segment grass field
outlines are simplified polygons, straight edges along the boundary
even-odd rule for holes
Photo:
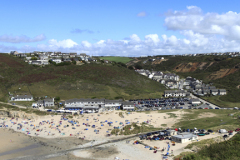
[[[98,57],[101,59],[112,61],[126,63],[132,60],[131,58],[125,57],[110,56],[108,56],[104,57],[106,56],[102,57]]]
[[[219,107],[228,108],[239,107],[240,109],[240,103],[229,102],[223,101],[219,98],[222,96],[213,96],[209,97],[200,97],[208,101],[213,103],[214,104],[221,106]]]
[[[237,117],[240,116],[240,111],[236,110],[202,110],[198,109],[200,110],[184,110],[185,113],[181,119],[180,121],[173,125],[177,128],[188,129],[192,129],[195,127],[199,129],[211,129],[216,131],[217,130],[223,128],[229,130],[235,130],[235,129],[240,127],[240,119]],[[232,115],[232,116],[229,115],[233,114]]]

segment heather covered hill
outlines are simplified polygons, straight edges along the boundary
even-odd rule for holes
[[[123,66],[118,64],[108,65],[91,63],[79,66],[73,64],[61,66],[50,65],[43,67],[41,67],[30,65],[24,62],[19,58],[0,53],[0,75],[4,78],[0,78],[1,92],[0,90],[1,99],[6,101],[8,92],[19,94],[32,94],[35,96],[50,96],[52,97],[59,96],[63,99],[78,98],[107,98],[111,99],[124,98],[141,98],[160,97],[163,93],[164,89],[162,85],[136,73],[134,70],[130,70]]]

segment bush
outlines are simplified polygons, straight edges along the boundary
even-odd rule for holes
[[[129,66],[128,69],[133,70],[134,70],[133,66]]]
[[[143,69],[143,68],[140,64],[136,64],[135,67],[137,69]]]
[[[60,97],[59,96],[55,98],[55,101],[60,101]]]

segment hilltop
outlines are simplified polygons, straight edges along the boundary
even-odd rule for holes
[[[141,98],[160,97],[163,93],[164,87],[160,84],[136,73],[134,70],[131,70],[117,63],[111,64],[100,64],[92,63],[79,66],[73,64],[60,66],[49,65],[42,67],[26,64],[22,59],[5,54],[0,54],[0,86],[1,84],[0,95],[1,101],[6,101],[8,98],[8,93],[15,94],[31,94],[35,97],[40,97],[45,96],[54,97],[58,96],[63,100],[74,98],[98,98],[117,99],[121,98],[125,99],[136,98]]]

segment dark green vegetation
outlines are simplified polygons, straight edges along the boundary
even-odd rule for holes
[[[240,121],[239,117],[240,115],[240,111],[236,110],[210,110],[212,109],[207,110],[203,110],[199,109],[200,110],[184,110],[183,113],[184,113],[182,118],[175,125],[174,123],[174,127],[178,128],[187,129],[192,129],[195,127],[199,129],[211,129],[215,131],[220,130],[218,129],[234,130],[237,128],[239,128]]]
[[[205,159],[217,160],[236,160],[240,159],[240,134],[236,134],[235,136],[230,139],[230,140],[218,143],[214,143],[208,146],[204,146],[203,148],[196,153],[189,153],[181,158],[183,158],[183,160],[201,160]]]
[[[34,66],[24,63],[22,59],[5,54],[0,54],[0,101],[7,101],[9,97],[8,93],[15,94],[31,94],[35,97],[42,97],[46,96],[51,97],[58,97],[63,100],[74,98],[90,98],[94,97],[98,98],[117,99],[122,98],[126,99],[135,98],[140,98],[161,97],[165,88],[160,84],[136,73],[136,72],[121,65],[110,65],[90,63],[79,66],[73,64],[61,66],[50,65],[43,67]]]
[[[110,61],[121,62],[125,64],[126,63],[132,60],[132,59],[128,57],[124,57],[110,56],[105,56],[103,57],[97,57],[100,59],[109,60]]]
[[[205,55],[207,56],[195,57],[184,57],[180,56],[172,57],[166,57],[164,58],[169,60],[159,63],[161,64],[152,65],[149,61],[145,64],[143,64],[143,61],[150,58],[139,59],[142,60],[134,65],[145,69],[151,70],[152,69],[157,71],[170,72],[176,72],[180,77],[184,77],[191,76],[198,79],[203,80],[203,82],[208,83],[213,83],[213,85],[220,89],[226,89],[227,91],[227,95],[219,97],[213,97],[208,99],[215,104],[218,100],[217,104],[223,107],[228,107],[227,102],[235,103],[240,101],[239,94],[240,96],[240,89],[237,89],[237,86],[240,85],[240,69],[239,71],[240,65],[240,58],[238,57],[230,58],[227,56],[209,56]],[[180,64],[186,64],[190,62],[197,64],[196,63],[204,62],[206,63],[202,68],[198,66],[196,70],[192,65],[187,65],[186,68],[190,68],[193,67],[193,70],[180,72],[176,70]],[[221,70],[222,69],[230,69],[237,70],[233,73],[217,79],[210,79],[209,76],[214,73]],[[240,103],[238,103],[234,106],[234,104],[230,105],[232,106],[236,107],[240,107]]]

